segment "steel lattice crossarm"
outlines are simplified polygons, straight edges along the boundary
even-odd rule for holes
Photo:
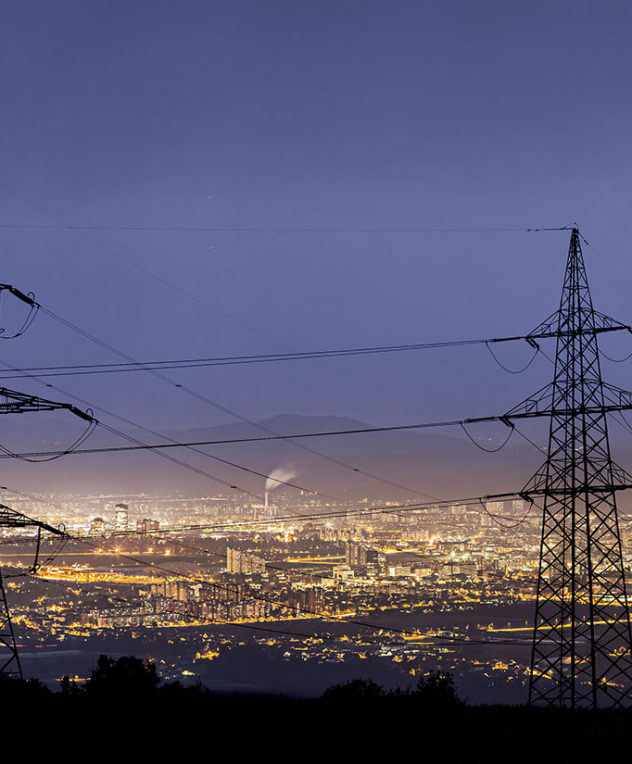
[[[584,382],[600,388],[601,397],[593,396],[595,405],[590,405],[591,400],[583,400],[579,405],[569,408],[567,399],[558,395],[556,400],[556,382],[549,383],[501,416],[495,418],[511,427],[511,420],[538,417],[593,415],[611,413],[621,411],[632,410],[632,393],[600,380],[592,379],[587,373],[584,378]],[[489,417],[464,420],[468,423],[490,420]]]
[[[475,417],[436,423],[440,425],[461,424],[465,425],[500,421],[510,428],[514,426],[511,420],[558,416],[562,417],[589,416],[632,410],[632,393],[605,382],[599,382],[602,394],[602,404],[596,399],[596,405],[586,405],[585,401],[578,405],[568,408],[567,401],[558,397],[558,406],[554,402],[555,383],[549,383],[502,415]],[[591,381],[586,377],[587,382]]]
[[[0,528],[19,528],[34,527],[51,533],[55,535],[66,536],[64,529],[55,527],[43,522],[31,518],[3,504],[0,504]]]
[[[82,419],[89,422],[93,422],[94,418],[90,412],[85,412],[71,404],[57,402],[31,395],[25,394],[5,388],[0,388],[0,414],[25,413],[42,411],[67,410]]]
[[[12,285],[8,284],[0,284],[0,291],[6,290],[22,301],[29,305],[39,307],[39,305],[34,299],[33,293],[26,294],[17,288]]]
[[[13,339],[24,333],[30,326],[33,322],[41,306],[35,301],[32,293],[26,294],[12,285],[6,284],[0,284],[0,300],[4,291],[11,293],[16,298],[29,306],[29,311],[20,328],[12,334],[6,334],[4,327],[0,327],[0,339]]]
[[[575,487],[570,488],[540,489],[533,489],[529,488],[530,483],[516,495],[518,495],[527,500],[532,497],[545,496],[583,496],[588,490],[592,493],[603,493],[607,494],[616,491],[628,490],[632,488],[632,482],[624,484],[614,483],[609,483],[598,486],[578,483]]]
[[[589,482],[576,480],[572,486],[567,485],[547,486],[547,469],[549,465],[547,460],[535,473],[519,493],[523,498],[539,496],[577,496],[585,494],[587,490],[597,493],[605,493],[632,489],[632,475],[614,462],[610,462],[608,471],[604,471],[606,479],[601,482]]]
[[[632,327],[621,322],[593,309],[594,323],[576,328],[570,327],[563,330],[564,323],[561,319],[560,309],[558,309],[543,321],[533,330],[526,336],[533,339],[555,337],[566,337],[584,335],[594,335],[609,332],[625,330],[632,333]]]
[[[15,673],[22,679],[22,670],[3,579],[2,571],[0,569],[0,675]],[[31,568],[32,573],[39,568],[40,543],[42,530],[65,539],[67,535],[62,527],[57,528],[46,523],[31,518],[5,505],[0,504],[0,528],[37,528],[36,545],[33,564]]]
[[[586,374],[584,378],[584,382],[600,392],[600,396],[593,394],[592,399],[584,400],[578,405],[568,408],[568,398],[556,395],[556,383],[552,381],[502,415],[462,419],[462,424],[472,424],[499,421],[510,427],[514,427],[511,420],[558,416],[562,417],[589,416],[632,410],[632,393],[596,378]],[[567,332],[559,336],[569,336]]]

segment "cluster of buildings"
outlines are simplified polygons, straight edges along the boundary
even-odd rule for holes
[[[158,533],[160,529],[160,521],[155,519],[147,518],[138,519],[134,522],[130,521],[128,504],[124,503],[119,503],[115,505],[114,514],[114,520],[113,524],[108,524],[103,517],[94,517],[91,521],[89,527],[89,535],[93,537],[102,537],[108,535],[135,532],[141,535],[149,535]]]
[[[226,555],[226,571],[229,573],[252,575],[265,574],[266,570],[266,560],[253,554],[249,554],[227,546]]]
[[[202,513],[202,507],[162,515],[160,521],[141,517],[132,522],[127,504],[117,503],[111,522],[92,516],[90,535],[104,537],[100,546],[105,555],[89,557],[68,545],[52,566],[42,568],[37,583],[15,578],[10,585],[12,608],[29,633],[61,640],[71,634],[87,640],[104,634],[143,637],[182,628],[184,636],[203,626],[308,619],[336,623],[344,634],[344,619],[367,622],[388,616],[394,623],[409,617],[419,626],[419,640],[399,644],[393,635],[372,645],[374,654],[416,666],[423,655],[430,655],[429,641],[438,633],[448,633],[466,640],[474,630],[502,635],[506,625],[528,637],[535,593],[541,528],[539,513],[518,502],[504,504],[435,506],[371,516],[367,523],[350,514],[322,522],[312,519],[276,520],[246,524],[210,521],[211,530],[172,530],[188,513]],[[337,655],[360,655],[368,649],[359,641],[350,640],[337,650],[327,642],[307,650],[288,640],[287,653],[301,660],[334,661]],[[120,569],[116,569],[116,551],[124,545],[119,534],[130,533],[147,540],[143,552],[149,565],[130,568],[122,557]],[[622,513],[620,520],[625,565],[632,564],[632,521]],[[478,655],[476,661],[464,654],[458,659],[470,663],[473,671],[501,672],[500,663],[493,669]],[[249,522],[254,509],[243,506],[239,515]],[[519,676],[519,662],[511,664],[512,676]],[[284,506],[279,515],[292,515],[292,506]],[[278,636],[279,649],[285,637]]]

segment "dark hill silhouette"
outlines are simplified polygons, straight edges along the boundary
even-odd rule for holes
[[[516,706],[472,706],[456,697],[450,675],[439,672],[420,678],[416,687],[387,692],[369,679],[360,679],[330,688],[321,698],[299,699],[270,695],[217,695],[195,685],[187,687],[178,682],[156,683],[158,676],[151,664],[129,655],[114,659],[102,656],[87,682],[75,683],[63,680],[54,692],[36,680],[0,679],[0,700],[23,716],[16,728],[23,731],[33,718],[45,718],[48,724],[73,724],[72,740],[107,745],[110,739],[103,736],[103,719],[120,718],[143,722],[129,725],[123,742],[139,742],[145,751],[166,750],[174,736],[181,753],[188,735],[209,729],[213,745],[227,737],[241,751],[260,752],[270,746],[270,730],[276,733],[279,746],[297,751],[308,742],[328,744],[360,755],[391,752],[394,745],[399,755],[422,753],[443,762],[519,762],[536,760],[576,762],[616,757],[622,760],[628,755],[632,710],[569,711],[563,709]],[[112,741],[119,742],[119,729],[104,729]]]
[[[457,428],[387,432],[296,440],[300,447],[284,441],[211,446],[203,447],[208,452],[266,474],[278,467],[290,465],[297,474],[294,481],[306,487],[353,499],[370,498],[424,499],[417,494],[399,489],[340,466],[338,461],[432,496],[447,498],[520,490],[545,457],[516,433],[499,453],[486,453],[480,450]],[[69,485],[93,493],[156,493],[211,496],[231,493],[218,484],[168,463],[148,451],[94,456],[75,455],[34,467],[15,460],[2,461],[6,483],[27,480],[32,490],[68,490]],[[260,421],[262,427],[284,435],[306,432],[364,428],[372,424],[345,417],[283,414]],[[13,450],[63,447],[72,442],[79,430],[62,421],[53,440],[44,438],[39,427],[6,416],[13,421],[5,429],[2,443]],[[253,437],[266,434],[253,425],[237,422],[166,432],[167,436],[180,441],[198,441]],[[265,480],[183,449],[168,452],[226,480],[262,495]],[[473,438],[489,449],[499,445],[507,435],[507,428],[499,423],[469,428]],[[129,445],[111,434],[97,431],[86,446]],[[618,461],[624,466],[632,464],[632,451],[614,448]],[[159,441],[154,436],[134,431],[134,436],[151,443]],[[309,448],[326,454],[332,461],[316,456]]]

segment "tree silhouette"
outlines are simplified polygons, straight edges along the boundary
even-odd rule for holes
[[[146,694],[154,690],[160,682],[160,678],[153,663],[133,656],[124,656],[115,660],[109,656],[101,655],[84,686],[86,693],[93,696],[112,695],[131,695]]]
[[[372,680],[354,679],[345,683],[334,685],[326,689],[322,696],[324,699],[337,700],[343,700],[347,698],[367,698],[367,699],[379,697],[385,694],[384,688]]]
[[[452,674],[439,671],[436,671],[424,676],[419,677],[416,688],[413,694],[425,705],[436,707],[439,706],[448,707],[452,707],[463,704],[457,694]]]

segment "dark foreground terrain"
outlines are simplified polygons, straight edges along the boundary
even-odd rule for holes
[[[12,734],[33,730],[33,742],[38,743],[36,729],[62,742],[70,733],[74,744],[91,743],[95,755],[102,745],[111,754],[142,751],[149,757],[164,760],[174,752],[203,754],[214,759],[221,751],[223,760],[253,756],[284,761],[305,758],[338,761],[351,755],[379,759],[475,763],[508,761],[569,762],[628,760],[632,745],[632,710],[575,711],[496,705],[472,706],[458,699],[451,676],[437,672],[421,678],[414,688],[388,692],[370,680],[359,679],[329,688],[320,698],[302,699],[264,695],[231,695],[212,693],[203,687],[161,682],[154,665],[133,657],[114,659],[102,655],[87,681],[78,685],[64,678],[56,691],[35,680],[0,679],[0,700]]]

